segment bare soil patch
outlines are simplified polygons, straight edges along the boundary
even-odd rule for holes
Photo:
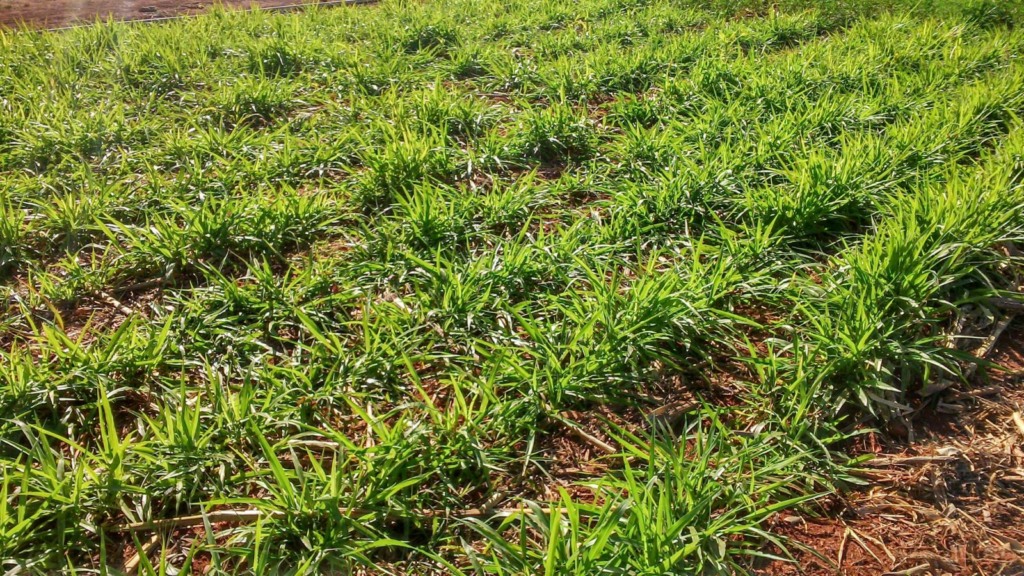
[[[0,26],[16,27],[22,25],[32,28],[53,28],[93,22],[98,19],[137,20],[149,20],[181,15],[191,15],[201,13],[216,5],[234,9],[271,8],[302,4],[312,4],[317,2],[308,0],[219,0],[215,2],[206,0],[0,0]]]

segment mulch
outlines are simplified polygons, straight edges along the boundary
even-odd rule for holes
[[[973,387],[960,391],[948,391],[940,398],[925,399],[909,423],[914,440],[908,440],[906,434],[879,433],[865,436],[859,452],[875,452],[874,464],[866,466],[869,486],[834,500],[819,515],[781,516],[773,520],[772,531],[790,538],[787,547],[795,562],[772,562],[758,569],[762,575],[853,576],[993,575],[1024,576],[1024,418],[1024,320],[1020,319],[1001,339],[989,358],[1003,368],[976,377]]]

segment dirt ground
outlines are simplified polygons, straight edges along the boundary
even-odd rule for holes
[[[215,4],[238,9],[250,8],[257,5],[266,8],[286,6],[307,3],[315,3],[315,0],[0,0],[0,26],[16,27],[23,24],[33,28],[54,28],[89,22],[110,17],[122,20],[143,20],[198,13],[208,9]]]
[[[914,576],[935,575],[1024,576],[1024,365],[1024,317],[1019,317],[1001,338],[989,359],[1005,369],[977,377],[973,387],[962,391],[949,391],[923,402],[908,423],[910,429],[865,436],[856,452],[876,454],[874,464],[865,467],[870,486],[831,503],[829,509],[816,517],[781,516],[775,519],[772,528],[792,539],[789,548],[797,563],[776,562],[765,566],[760,573],[766,576],[796,575],[825,576]]]

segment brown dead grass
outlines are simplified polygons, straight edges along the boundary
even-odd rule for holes
[[[771,576],[797,574],[813,576],[836,575],[1024,575],[1024,433],[1013,419],[1024,411],[1024,328],[1019,318],[997,345],[990,359],[1003,368],[975,378],[975,387],[966,391],[948,391],[939,399],[928,399],[908,422],[910,434],[882,434],[866,437],[861,452],[876,452],[876,465],[870,468],[871,487],[848,495],[821,518],[779,516],[770,528],[790,538],[795,563],[775,562],[760,568],[757,573]]]

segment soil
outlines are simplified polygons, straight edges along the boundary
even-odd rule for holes
[[[908,441],[905,434],[873,434],[865,437],[857,452],[876,454],[875,464],[867,466],[869,486],[831,502],[831,506],[814,516],[785,515],[774,519],[771,529],[789,538],[787,548],[794,561],[768,563],[756,573],[764,575],[855,576],[993,575],[1024,576],[1024,366],[1024,318],[1019,318],[1002,337],[989,359],[1003,368],[975,378],[972,388],[945,392],[942,397],[925,400],[908,423],[915,440]]]
[[[56,28],[93,22],[98,19],[137,20],[148,20],[200,13],[215,5],[236,9],[248,9],[254,7],[271,8],[316,2],[313,0],[0,0],[0,27],[15,27],[23,25],[32,28]]]

